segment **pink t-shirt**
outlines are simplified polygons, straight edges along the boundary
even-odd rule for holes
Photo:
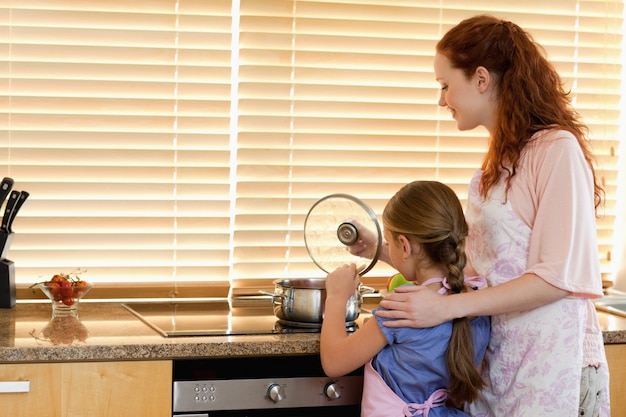
[[[566,130],[539,131],[526,147],[513,180],[508,194],[512,208],[519,217],[532,231],[526,272],[535,274],[554,286],[571,292],[571,297],[597,298],[602,296],[602,285],[599,261],[596,255],[598,251],[593,193],[594,189],[592,173],[575,137]]]

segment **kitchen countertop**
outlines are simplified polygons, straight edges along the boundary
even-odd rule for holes
[[[315,354],[319,352],[319,333],[280,334],[240,336],[164,337],[133,315],[118,302],[89,302],[82,300],[80,307],[80,320],[51,321],[51,303],[19,302],[13,309],[0,309],[0,363],[102,361],[135,360],[166,360],[186,358],[230,356],[253,356],[299,354]],[[626,344],[626,317],[600,312],[599,314],[605,344]]]

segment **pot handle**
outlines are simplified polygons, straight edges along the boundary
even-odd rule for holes
[[[283,294],[274,293],[266,291],[261,290],[257,291],[261,294],[273,297],[274,298],[285,298],[287,297]]]
[[[358,291],[359,291],[361,295],[366,294],[372,294],[376,292],[376,290],[372,287],[367,286],[363,285],[359,285]]]

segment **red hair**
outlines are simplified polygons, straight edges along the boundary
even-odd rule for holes
[[[485,67],[495,79],[498,102],[498,114],[487,153],[482,164],[481,195],[486,198],[491,188],[498,183],[502,174],[506,173],[507,189],[516,171],[522,150],[536,132],[547,129],[562,129],[570,132],[576,137],[593,175],[594,183],[594,201],[596,209],[602,204],[604,192],[596,177],[593,165],[594,160],[586,126],[572,107],[569,92],[564,90],[560,77],[550,62],[545,58],[543,49],[533,40],[532,36],[513,23],[486,15],[480,15],[463,21],[447,32],[437,45],[437,52],[447,57],[454,68],[462,70],[469,80],[479,66]]]

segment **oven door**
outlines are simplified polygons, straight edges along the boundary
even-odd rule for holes
[[[173,372],[173,416],[182,417],[244,417],[282,416],[297,417],[331,416],[359,416],[363,381],[363,368],[343,377],[333,378],[326,377],[321,367],[319,355],[237,357],[175,360]]]

